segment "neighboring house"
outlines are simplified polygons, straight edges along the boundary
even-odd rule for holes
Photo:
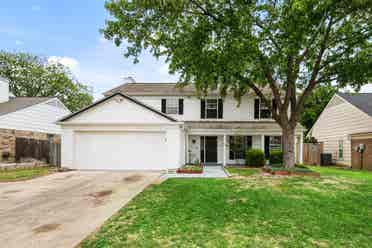
[[[61,128],[55,122],[62,117],[70,113],[70,112],[56,97],[14,97],[9,91],[9,84],[7,80],[0,77],[0,162],[4,160],[13,161],[15,156],[15,145],[17,137],[38,139],[39,140],[46,140],[58,137],[61,133]]]
[[[105,98],[86,108],[64,118],[59,122],[63,128],[62,143],[62,166],[80,169],[163,169],[179,167],[186,163],[223,164],[244,164],[245,151],[249,148],[256,148],[264,150],[267,157],[272,149],[281,149],[281,127],[270,118],[271,114],[255,95],[249,94],[242,97],[240,107],[231,95],[221,99],[216,92],[212,92],[206,97],[199,98],[193,85],[189,85],[182,88],[177,87],[175,83],[127,83],[105,93]],[[296,129],[297,162],[302,163],[302,127]]]
[[[331,153],[334,161],[338,164],[346,165],[355,168],[360,168],[361,164],[360,155],[356,150],[359,144],[364,144],[366,149],[363,155],[363,167],[372,170],[372,93],[337,93],[331,99],[309,132],[309,136],[316,138],[318,142],[322,142],[324,153]]]

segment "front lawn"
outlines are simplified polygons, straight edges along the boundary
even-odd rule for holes
[[[242,167],[225,167],[226,170],[233,176],[250,176],[260,172],[261,170],[260,168]]]
[[[227,179],[170,179],[159,185],[153,185],[139,195],[109,220],[104,225],[98,232],[81,243],[81,247],[274,247],[369,247],[372,242],[372,174],[368,172],[357,172],[328,168],[312,167],[322,174],[322,178],[302,177],[263,177],[259,173]],[[229,169],[230,173],[239,173],[238,168]]]
[[[31,179],[33,178],[43,176],[52,173],[54,169],[53,167],[37,167],[35,168],[20,169],[8,170],[0,170],[0,182],[6,182],[19,181]]]

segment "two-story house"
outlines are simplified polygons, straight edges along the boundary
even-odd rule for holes
[[[176,168],[188,163],[219,164],[223,165],[244,163],[245,151],[250,148],[262,149],[267,157],[272,149],[281,149],[281,129],[277,123],[271,119],[271,113],[255,94],[247,94],[242,97],[240,105],[232,96],[220,97],[217,92],[210,92],[207,97],[199,97],[195,88],[192,84],[179,89],[175,83],[127,83],[104,93],[105,97],[90,106],[59,120],[63,130],[62,141],[62,164],[67,167],[81,169],[161,169]],[[298,127],[296,131],[296,157],[298,162],[302,162],[302,128]]]

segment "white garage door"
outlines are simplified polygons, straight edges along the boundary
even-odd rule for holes
[[[119,170],[151,170],[166,169],[166,144],[165,133],[141,132],[81,132],[76,134],[75,147],[75,163],[78,169],[96,169]]]

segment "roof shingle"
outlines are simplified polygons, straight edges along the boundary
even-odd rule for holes
[[[131,96],[197,96],[198,94],[196,87],[192,84],[184,85],[186,86],[181,87],[176,83],[141,83],[126,83],[112,89],[103,93],[104,96],[108,96],[118,92]],[[219,92],[216,90],[210,91],[208,93],[209,96],[218,96]],[[271,92],[268,88],[263,88],[265,95]]]
[[[10,98],[10,100],[6,102],[2,103],[0,103],[0,115],[3,115],[17,111],[33,105],[35,105],[46,101],[50,99],[52,99],[52,97],[16,97],[14,98]]]
[[[372,116],[372,93],[339,93],[337,94],[353,105],[369,115]]]

